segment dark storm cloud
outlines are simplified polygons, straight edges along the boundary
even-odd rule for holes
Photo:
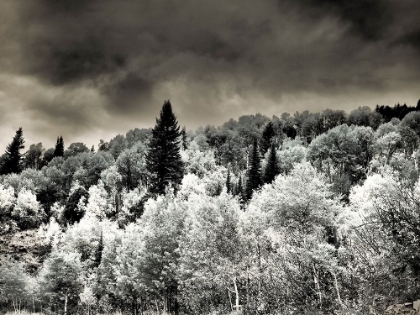
[[[269,0],[265,1],[245,0],[185,0],[181,1],[167,0],[5,0],[0,3],[0,74],[5,74],[5,85],[0,87],[0,97],[28,109],[29,115],[34,121],[41,120],[58,127],[58,122],[70,130],[88,130],[85,128],[126,128],[128,121],[152,125],[164,99],[171,99],[183,123],[193,127],[199,124],[220,123],[231,117],[278,107],[278,111],[306,110],[309,105],[316,111],[331,105],[340,108],[344,106],[376,105],[375,99],[393,93],[406,93],[408,99],[393,100],[389,102],[405,102],[416,98],[413,86],[420,81],[419,9],[418,0]],[[354,99],[361,95],[370,95],[363,105]],[[25,93],[18,93],[22,79],[28,86]],[[354,105],[342,101],[353,98]],[[7,84],[10,77],[19,78]]]
[[[420,54],[420,28],[417,29],[413,30],[413,31],[403,35],[397,42],[397,44],[407,45],[419,51]]]
[[[392,23],[393,16],[390,0],[307,0],[299,0],[319,10],[316,11],[318,15],[323,15],[326,13],[336,14],[345,21],[348,21],[351,25],[351,31],[367,40],[377,40],[383,37]]]
[[[109,97],[111,101],[108,105],[109,110],[114,113],[122,112],[128,114],[135,112],[139,104],[146,104],[150,101],[153,85],[154,84],[136,73],[128,73],[122,78],[113,83],[106,85],[102,88],[102,93]],[[114,106],[118,103],[118,107]]]

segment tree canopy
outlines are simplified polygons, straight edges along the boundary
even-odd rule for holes
[[[156,124],[152,131],[152,137],[150,141],[148,154],[146,160],[147,169],[150,174],[150,192],[158,194],[164,194],[166,188],[171,185],[176,188],[180,185],[184,174],[184,164],[181,158],[180,151],[180,128],[169,101],[165,101],[160,112],[160,117],[156,119]]]

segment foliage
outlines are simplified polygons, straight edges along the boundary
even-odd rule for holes
[[[420,208],[418,108],[405,113],[404,106],[395,107],[389,114],[360,107],[347,114],[343,111],[327,109],[319,113],[304,111],[269,118],[260,114],[243,116],[228,121],[220,127],[208,126],[192,131],[180,130],[170,103],[165,101],[154,129],[134,129],[107,142],[101,140],[98,152],[91,151],[82,143],[73,143],[62,155],[54,156],[54,148],[43,152],[42,143],[31,145],[23,159],[18,148],[20,171],[0,175],[0,291],[2,309],[17,311],[23,308],[57,314],[94,313],[148,314],[153,313],[226,314],[242,308],[244,314],[382,314],[388,305],[416,300],[420,292]],[[39,243],[48,243],[51,252],[45,260],[45,251]],[[32,244],[21,244],[29,235],[36,235]],[[7,154],[0,160],[7,161]]]
[[[269,152],[267,164],[264,171],[263,181],[267,184],[270,184],[280,172],[276,151],[275,145],[273,143]]]
[[[254,190],[258,189],[263,183],[262,179],[261,168],[261,162],[258,149],[257,140],[255,139],[249,158],[249,167],[247,173],[246,192],[246,196],[247,200],[250,200],[252,196]]]
[[[20,152],[20,150],[24,149],[24,145],[23,132],[21,127],[16,132],[16,133],[11,143],[7,146],[6,150],[5,155],[0,166],[0,174],[20,173],[22,170],[22,155]]]
[[[156,125],[152,131],[152,138],[150,142],[150,147],[146,161],[147,169],[151,176],[150,189],[151,192],[157,194],[163,194],[168,186],[173,185],[176,189],[181,183],[184,170],[184,166],[180,154],[180,129],[175,116],[172,111],[172,107],[170,101],[165,101],[160,113],[160,118],[156,120]]]
[[[54,153],[54,157],[60,157],[64,156],[64,141],[62,137],[62,136],[58,137],[57,136],[57,141],[55,147]]]
[[[14,262],[7,260],[0,267],[0,305],[3,304],[3,307],[9,303],[10,301],[16,314],[19,313],[25,301],[28,297],[29,293],[28,287],[29,281],[29,277],[25,271],[21,263]]]
[[[39,274],[39,279],[40,293],[42,300],[47,302],[51,310],[56,313],[58,312],[66,314],[67,311],[71,313],[77,306],[79,299],[79,295],[82,291],[82,281],[81,277],[82,267],[80,260],[80,256],[78,254],[69,252],[55,251],[44,263],[44,265]]]

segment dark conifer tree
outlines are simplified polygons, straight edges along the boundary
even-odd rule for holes
[[[24,145],[23,132],[21,126],[17,131],[11,143],[7,146],[2,163],[1,168],[1,174],[20,173],[22,170],[22,155],[20,152],[20,150],[24,149]]]
[[[265,169],[264,176],[263,178],[264,182],[270,184],[280,172],[276,151],[276,149],[274,143],[272,143],[270,151],[268,158],[267,165]]]
[[[78,204],[83,196],[84,198],[85,203],[86,203],[89,197],[88,193],[84,188],[80,187],[80,188],[76,189],[69,197],[63,212],[63,216],[66,218],[67,222],[71,225],[77,222],[79,222],[84,215],[85,214],[82,210],[81,212],[78,208]]]
[[[64,142],[62,136],[58,137],[57,136],[57,140],[54,152],[54,157],[60,157],[64,156]]]
[[[420,111],[420,98],[417,104],[416,109],[418,111]]]
[[[188,148],[187,137],[186,130],[185,126],[184,126],[181,131],[182,140],[182,144],[183,150],[186,150]]]
[[[175,189],[180,185],[184,174],[184,166],[180,154],[180,135],[181,135],[177,120],[172,110],[172,107],[169,101],[165,101],[160,113],[160,118],[156,120],[156,124],[152,131],[152,138],[149,145],[149,150],[146,161],[147,169],[151,176],[151,180],[149,188],[151,193],[160,194],[164,194],[167,186],[173,185]]]
[[[241,203],[245,200],[244,192],[243,187],[242,176],[243,175],[239,174],[239,178],[236,187],[236,195],[239,196],[239,199]]]
[[[260,148],[261,152],[263,155],[267,152],[270,147],[271,143],[272,142],[275,135],[274,127],[272,122],[270,121],[266,126],[263,132],[261,142]]]
[[[231,178],[230,172],[230,168],[228,168],[228,170],[226,182],[227,193],[231,193],[232,189]]]
[[[249,162],[249,166],[247,174],[246,191],[245,190],[246,196],[246,200],[250,200],[252,196],[254,190],[259,188],[263,184],[261,170],[261,164],[257,141],[258,140],[254,139],[254,143],[250,155]]]
[[[103,237],[103,233],[101,230],[100,238],[98,244],[98,245],[95,250],[94,259],[94,264],[93,264],[95,268],[99,267],[101,263],[102,259],[102,255],[104,247]]]

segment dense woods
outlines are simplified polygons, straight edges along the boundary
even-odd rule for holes
[[[418,299],[420,292],[420,184],[419,178],[420,103],[415,107],[404,105],[359,108],[349,113],[328,109],[318,113],[305,112],[269,117],[259,114],[231,119],[219,127],[209,125],[193,131],[180,128],[170,102],[166,100],[153,129],[134,129],[107,142],[101,139],[96,152],[82,143],[72,143],[65,149],[63,136],[58,136],[55,148],[45,150],[41,143],[30,145],[25,153],[24,131],[20,127],[0,160],[0,240],[25,232],[43,249],[31,254],[29,246],[19,251],[4,251],[0,258],[0,309],[18,311],[22,309],[49,314],[108,314],[116,312],[139,314],[149,311],[176,314],[228,314],[235,311],[252,314],[381,314],[388,305]],[[7,241],[1,241],[0,246],[8,247]]]

